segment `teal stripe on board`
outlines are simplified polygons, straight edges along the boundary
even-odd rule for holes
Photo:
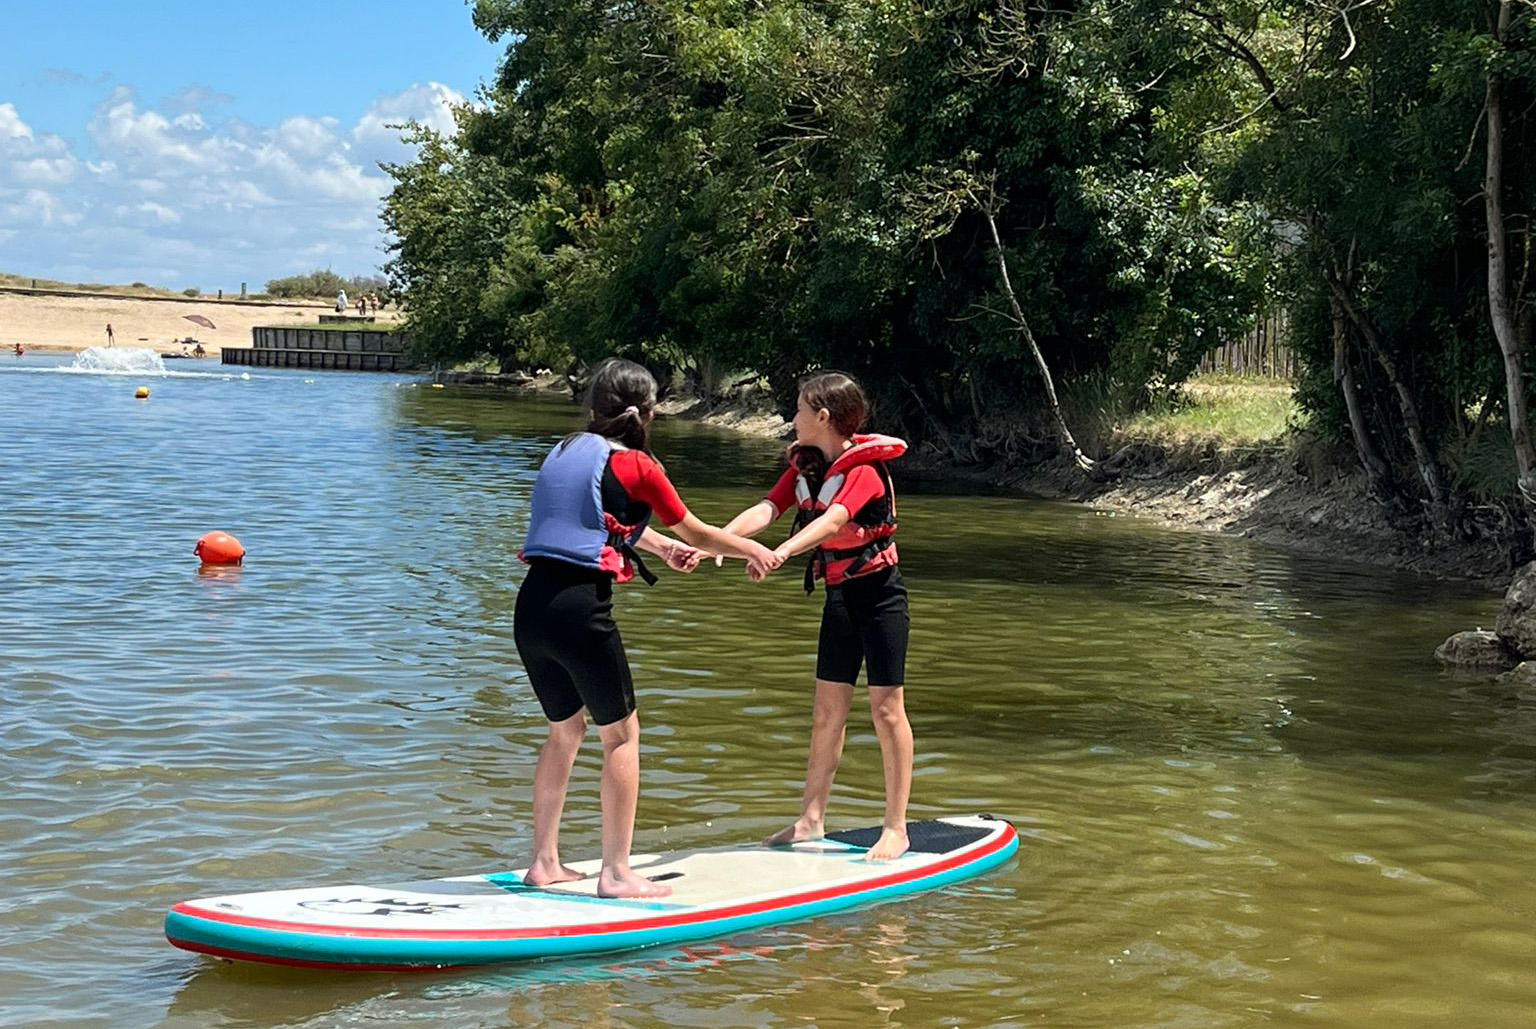
[[[390,965],[437,966],[473,965],[611,951],[683,942],[811,918],[908,894],[938,888],[988,871],[1006,862],[1019,849],[1016,835],[1004,847],[975,861],[947,871],[908,882],[832,899],[800,903],[735,917],[705,920],[685,925],[574,936],[487,940],[397,938],[330,936],[219,923],[172,911],[167,917],[165,928],[167,937],[249,954],[296,961]]]

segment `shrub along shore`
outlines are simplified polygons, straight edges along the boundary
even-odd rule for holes
[[[1275,380],[1204,377],[1192,379],[1178,403],[1117,419],[1102,411],[1094,443],[1118,454],[1113,481],[1093,481],[1047,441],[1015,434],[1012,454],[989,450],[984,442],[975,440],[976,459],[964,456],[969,442],[952,438],[947,448],[926,441],[901,460],[899,476],[933,483],[1001,489],[1022,496],[1064,500],[1160,521],[1170,527],[1229,533],[1296,552],[1437,577],[1470,580],[1500,590],[1510,576],[1511,527],[1495,520],[1468,523],[1474,529],[1453,540],[1436,539],[1419,519],[1394,520],[1370,498],[1349,448],[1315,437],[1289,397],[1289,385]],[[792,432],[763,383],[751,383],[708,399],[684,388],[672,389],[659,405],[662,416],[695,420],[766,438],[785,439]],[[497,374],[483,370],[443,373],[441,381],[572,394],[572,381],[561,375]]]
[[[1510,562],[1530,556],[1536,497],[1536,439],[1530,431],[1531,377],[1523,367],[1536,335],[1536,280],[1530,273],[1536,195],[1536,77],[1536,5],[1515,0],[1387,0],[1349,4],[1235,0],[1102,0],[1036,5],[1003,0],[786,0],[772,4],[550,4],[478,0],[474,24],[505,51],[492,79],[446,135],[419,128],[415,160],[385,168],[395,182],[382,211],[394,242],[389,270],[424,362],[448,365],[488,353],[502,369],[577,368],[616,352],[715,393],[735,370],[763,378],[781,406],[805,372],[832,367],[857,376],[874,400],[878,427],[951,461],[991,470],[1048,466],[1063,449],[1102,498],[1153,469],[1243,472],[1249,459],[1290,469],[1315,491],[1364,481],[1351,503],[1302,522],[1332,552],[1331,526],[1379,520],[1442,555],[1502,534]],[[1218,346],[1241,340],[1261,324],[1282,326],[1299,425],[1272,460],[1243,421],[1284,395],[1202,403],[1195,373]],[[1274,505],[1290,488],[1278,471],[1246,488]]]

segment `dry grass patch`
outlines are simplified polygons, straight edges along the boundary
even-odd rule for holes
[[[1117,435],[1128,440],[1136,439],[1182,446],[1209,441],[1221,447],[1247,448],[1281,441],[1302,420],[1291,382],[1276,379],[1213,375],[1194,378],[1185,384],[1177,396],[1159,407],[1136,415],[1117,427]]]

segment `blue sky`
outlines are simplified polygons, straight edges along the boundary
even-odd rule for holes
[[[137,2],[6,3],[0,45],[0,271],[71,281],[144,282],[178,288],[237,289],[243,280],[254,290],[273,277],[329,266],[343,275],[373,273],[386,258],[376,210],[389,182],[375,163],[410,156],[388,124],[410,117],[443,130],[451,127],[448,105],[472,98],[478,85],[492,77],[502,50],[477,34],[463,0],[335,0],[323,3],[214,4],[167,0]]]

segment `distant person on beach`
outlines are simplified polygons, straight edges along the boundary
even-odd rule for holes
[[[24,356],[25,348],[21,342],[17,342],[14,346],[14,354],[19,357]]]
[[[105,330],[105,331],[109,348],[114,346],[114,331],[112,325],[108,323]]]
[[[345,290],[341,288],[338,292],[335,309],[337,313],[343,313],[347,310],[348,304],[348,299]]]
[[[199,358],[206,356],[206,350],[200,342],[197,342],[192,351],[193,356]]]
[[[357,303],[358,314],[361,316],[366,314],[366,296],[360,296]]]
[[[639,574],[649,583],[656,579],[637,558],[636,546],[659,556],[675,571],[690,572],[699,564],[700,548],[746,559],[753,572],[765,575],[781,562],[768,548],[711,526],[690,512],[649,450],[649,427],[655,411],[657,385],[649,370],[627,360],[609,359],[597,367],[588,393],[589,425],[556,445],[542,464],[532,491],[529,527],[520,556],[530,565],[516,596],[512,634],[529,681],[548,722],[548,735],[537,762],[533,786],[533,854],[523,882],[539,887],[584,877],[561,863],[557,836],[571,774],[590,716],[602,745],[602,860],[595,891],[602,897],[664,897],[671,887],[651,881],[630,868],[630,854],[639,788],[639,724],[630,669],[622,639],[612,617],[613,587]],[[652,514],[685,542],[671,539],[647,527]]]

